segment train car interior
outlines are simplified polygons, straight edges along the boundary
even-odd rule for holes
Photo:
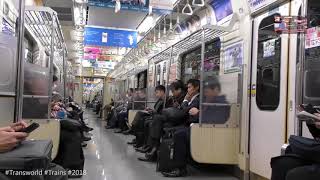
[[[66,180],[70,179],[89,180],[163,180],[167,179],[196,180],[320,180],[320,0],[0,0],[0,68],[0,180]]]

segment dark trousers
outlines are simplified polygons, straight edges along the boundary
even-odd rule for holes
[[[320,164],[317,165],[313,162],[304,160],[304,159],[297,156],[288,154],[283,156],[276,157],[271,159],[272,173],[271,180],[313,180],[320,179]]]
[[[148,119],[150,120],[146,120],[144,123],[144,137],[145,135],[144,144],[145,144],[149,146],[150,146],[154,145],[152,143],[152,136],[151,138],[150,133],[152,130],[152,125],[153,119]]]
[[[150,129],[150,134],[151,138],[155,141],[160,141],[160,139],[163,133],[163,129],[166,122],[166,117],[163,115],[157,114],[153,116],[152,127]]]
[[[304,166],[298,167],[293,169],[288,172],[285,180],[316,180],[320,179],[320,165],[310,165],[308,166]]]
[[[128,111],[121,111],[118,115],[118,120],[119,128],[123,130],[127,129],[128,128],[126,124],[128,117]]]
[[[112,109],[109,115],[109,119],[107,119],[107,122],[108,126],[115,127],[117,126],[117,116],[118,118],[117,112],[114,108],[113,111]]]
[[[150,116],[149,114],[141,111],[138,111],[136,114],[132,123],[132,130],[134,134],[136,133],[143,132],[144,130],[144,125],[145,119],[149,116]]]

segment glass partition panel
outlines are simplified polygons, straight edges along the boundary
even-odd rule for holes
[[[29,96],[31,97],[24,97],[23,103],[23,107],[22,118],[28,119],[33,118],[40,119],[44,119],[48,118],[48,107],[49,101],[48,97],[33,97]]]
[[[1,9],[0,18],[0,22],[1,26],[0,31],[0,51],[2,66],[0,66],[0,94],[5,95],[9,94],[11,95],[15,94],[16,73],[16,69],[18,49],[18,22],[17,22],[19,15],[20,8],[19,7],[19,0],[5,0],[7,1],[0,0],[0,11]]]
[[[238,126],[240,107],[238,98],[239,94],[239,73],[234,73],[232,74],[226,74],[219,76],[213,76],[207,77],[202,81],[203,85],[203,94],[201,95],[202,103],[200,109],[201,113],[200,114],[200,123],[207,124],[224,125],[224,127]]]
[[[34,64],[26,63],[24,65],[24,95],[33,95],[44,96],[48,96],[49,80],[53,80],[50,78],[49,77],[49,69]]]
[[[134,91],[133,98],[133,104],[132,109],[135,110],[144,110],[146,106],[147,96],[147,89],[145,88],[143,89],[137,89]]]

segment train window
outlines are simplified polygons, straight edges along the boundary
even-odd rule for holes
[[[193,78],[196,79],[200,79],[201,59],[201,47],[198,48],[188,53],[183,55],[182,58],[181,79],[185,84],[189,79]],[[205,52],[204,69],[204,76],[207,77],[213,76],[218,74],[220,69],[219,67],[220,61],[220,49],[221,45],[220,43],[220,39],[216,39],[206,44]]]
[[[279,34],[275,33],[274,26],[274,16],[276,15],[271,15],[262,20],[259,26],[258,37],[258,46],[257,69],[257,82],[256,86],[257,90],[256,98],[257,106],[262,110],[276,110],[279,104],[280,94],[280,77],[281,55],[281,39]],[[269,95],[272,94],[272,96]]]
[[[308,27],[306,36],[305,51],[305,65],[304,69],[305,73],[304,90],[304,94],[303,103],[320,104],[320,66],[319,56],[320,54],[320,44],[318,40],[319,35],[320,31],[320,4],[318,0],[309,0],[308,3],[308,15],[307,13]]]

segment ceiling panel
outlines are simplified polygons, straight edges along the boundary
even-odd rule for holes
[[[120,11],[119,13],[115,13],[113,9],[106,8],[94,7],[90,6],[89,9],[89,15],[87,25],[97,26],[110,27],[128,29],[136,29],[138,26],[147,15],[147,13],[131,11]]]

